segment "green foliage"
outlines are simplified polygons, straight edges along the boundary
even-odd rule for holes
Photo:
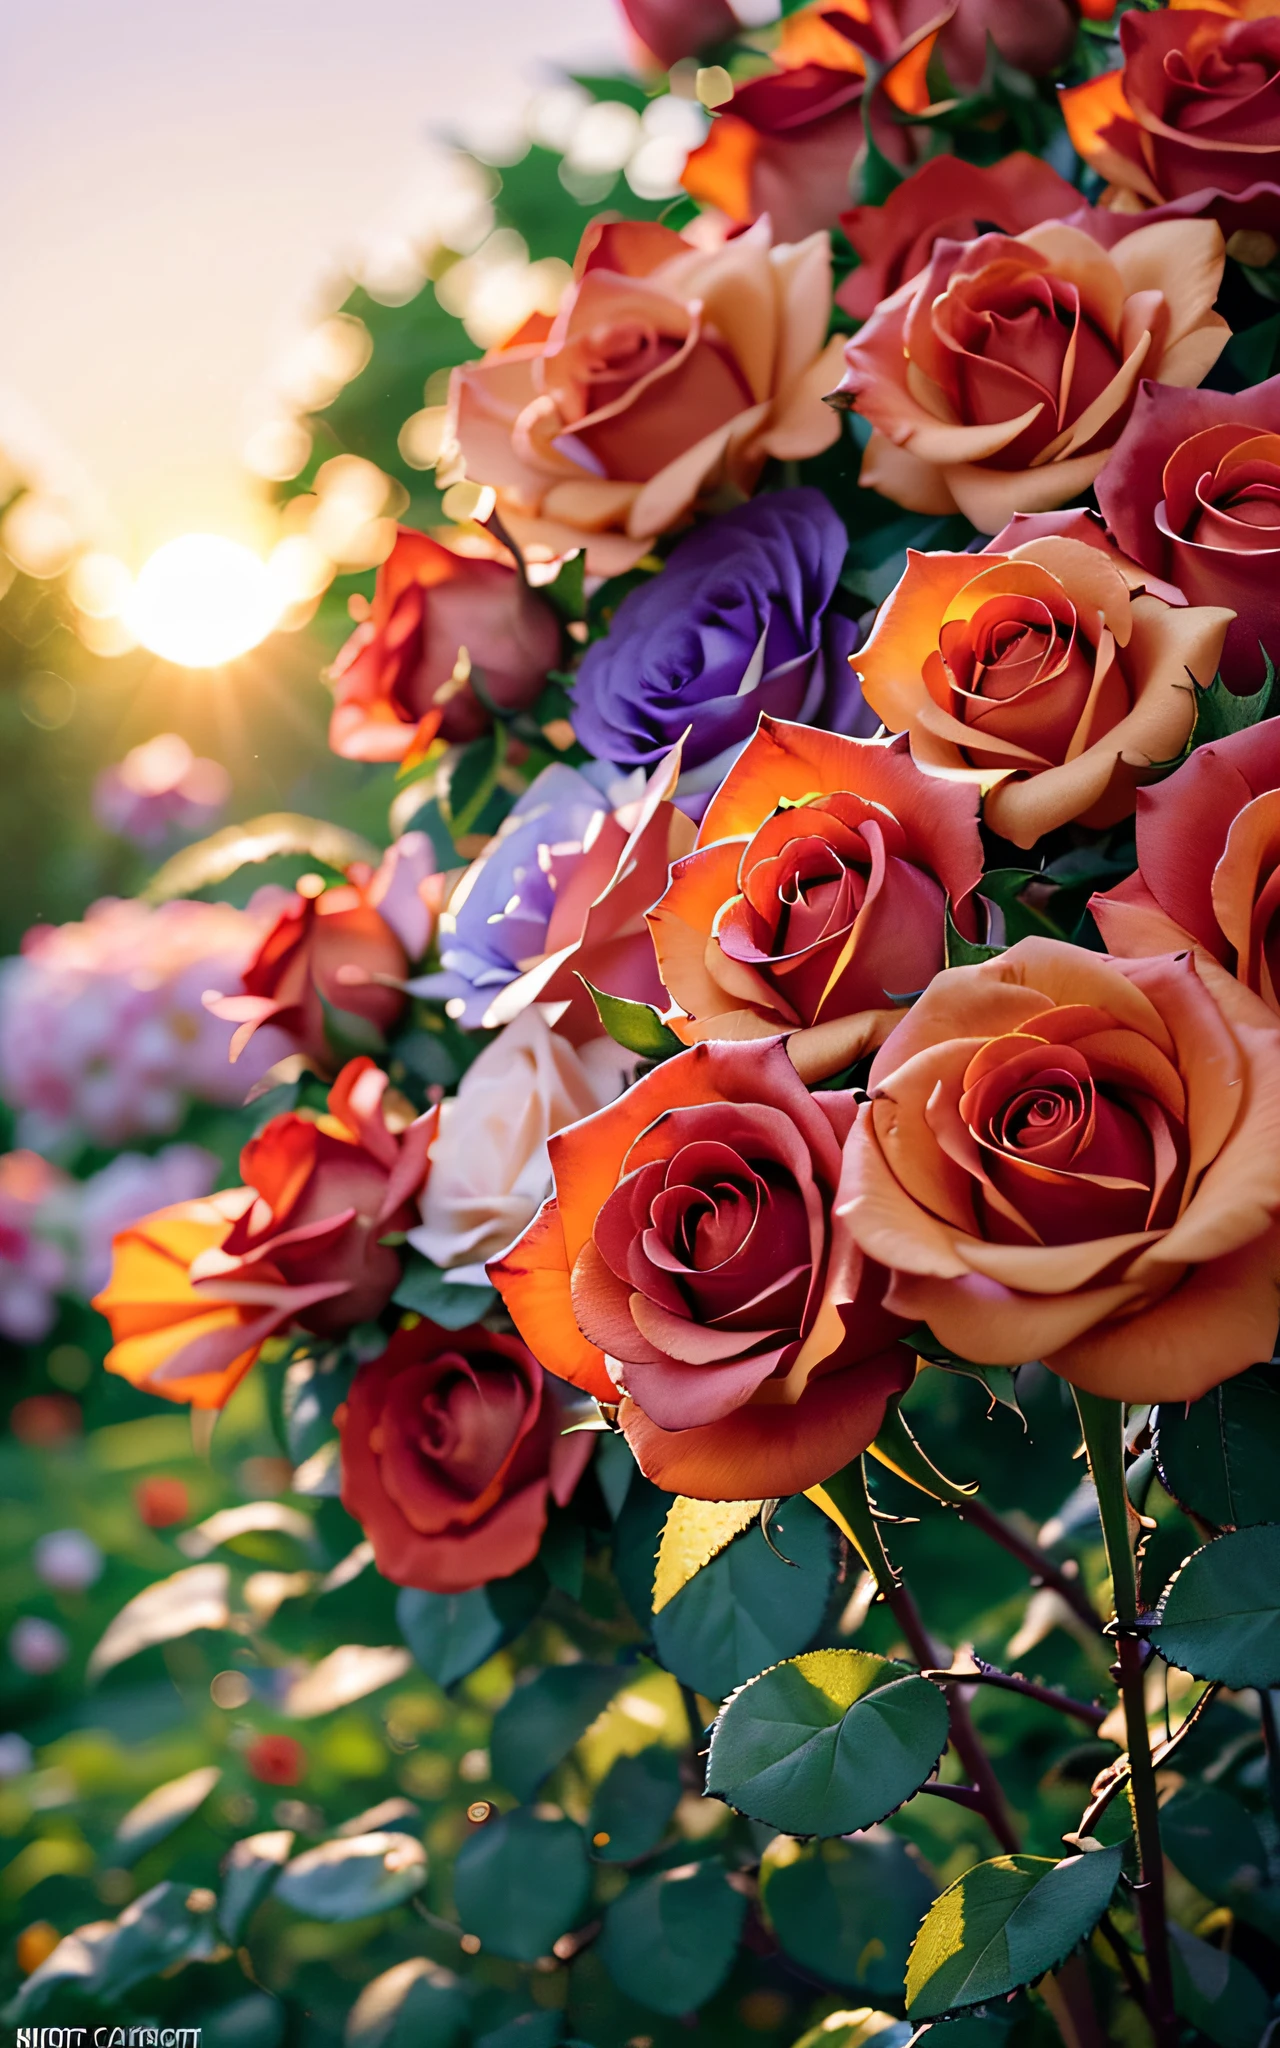
[[[1155,1462],[1164,1486],[1184,1507],[1220,1528],[1235,1528],[1272,1520],[1276,1506],[1276,1473],[1280,1452],[1280,1368],[1267,1364],[1227,1381],[1193,1404],[1164,1404],[1156,1410],[1153,1434]]]
[[[452,1972],[420,1956],[394,1966],[366,1984],[350,2013],[345,2033],[345,2048],[417,2048],[424,2040],[434,2048],[457,2048],[469,2032],[471,2006],[465,1987]]]
[[[1248,1966],[1226,1951],[1200,1939],[1175,1923],[1171,1928],[1174,1984],[1178,2012],[1219,2048],[1259,2048],[1272,2013],[1271,2001]]]
[[[322,1921],[354,1920],[391,1909],[419,1891],[427,1878],[427,1860],[421,1842],[401,1832],[374,1832],[327,1842],[301,1854],[285,1866],[274,1887],[274,1896],[298,1912]]]
[[[683,1050],[683,1043],[648,1004],[610,995],[596,988],[583,978],[606,1033],[623,1047],[651,1061],[661,1061]]]
[[[803,1848],[781,1836],[766,1850],[761,1869],[761,1898],[770,1923],[787,1955],[815,1975],[874,1997],[899,1998],[914,1934],[937,1889],[902,1841],[882,1829],[844,1841],[826,1840]]]
[[[1213,1786],[1188,1784],[1175,1793],[1162,1810],[1161,1831],[1167,1854],[1177,1869],[1204,1894],[1274,1941],[1280,1940],[1280,1886],[1268,1881],[1269,1860],[1262,1835],[1252,1815],[1231,1795]]]
[[[217,1910],[218,1926],[229,1943],[236,1944],[240,1940],[255,1910],[274,1885],[291,1852],[295,1835],[289,1830],[278,1830],[242,1839],[232,1847],[222,1863],[222,1881]]]
[[[1280,1685],[1280,1524],[1265,1524],[1220,1536],[1188,1558],[1163,1594],[1151,1638],[1162,1657],[1199,1677],[1236,1687]]]
[[[546,1777],[567,1754],[625,1681],[626,1673],[620,1667],[575,1663],[542,1670],[515,1690],[494,1718],[491,1743],[494,1777],[521,1801],[528,1801]]]
[[[908,2009],[916,2019],[939,2018],[955,2010],[999,1998],[1054,1969],[1092,1931],[1111,1900],[1121,1871],[1122,1850],[1116,1846],[1057,1862],[1045,1857],[1003,1856],[974,1866],[938,1898],[924,1920],[911,1953],[906,1980]]]
[[[731,1887],[723,1864],[715,1857],[666,1870],[635,1882],[607,1909],[600,1952],[613,1979],[628,1996],[658,2012],[675,2015],[693,2012],[714,1994],[731,1967],[745,1908],[743,1893]]]
[[[444,1689],[468,1676],[529,1624],[548,1590],[544,1572],[536,1563],[515,1574],[460,1594],[439,1594],[409,1587],[400,1591],[395,1609],[398,1626],[418,1665]]]
[[[397,1306],[418,1313],[445,1329],[458,1330],[477,1324],[494,1305],[497,1297],[494,1288],[451,1281],[446,1273],[412,1247],[406,1247],[402,1277],[392,1297]]]
[[[1264,651],[1265,677],[1257,691],[1250,694],[1238,694],[1227,688],[1219,674],[1207,688],[1196,690],[1196,716],[1189,749],[1217,741],[1249,728],[1272,715],[1276,670],[1269,654]]]
[[[758,1527],[736,1539],[689,1582],[654,1619],[653,1636],[661,1661],[681,1680],[709,1699],[722,1699],[768,1665],[807,1646],[825,1614],[834,1568],[829,1524],[808,1501],[798,1497],[785,1503],[771,1522],[772,1550]]]
[[[915,1793],[934,1771],[947,1740],[948,1712],[942,1691],[904,1666],[856,1650],[814,1651],[771,1668],[733,1694],[715,1723],[708,1765],[707,1789],[757,1820],[797,1835],[841,1835],[863,1829],[886,1818]]]
[[[459,1850],[454,1870],[454,1898],[462,1926],[494,1954],[529,1963],[551,1952],[556,1940],[575,1926],[585,1910],[590,1888],[590,1866],[583,1832],[572,1820],[544,1818],[525,1807],[482,1825]]]
[[[674,1751],[654,1744],[635,1755],[620,1755],[596,1789],[585,1828],[595,1856],[601,1861],[632,1863],[650,1854],[662,1842],[681,1795],[679,1760]]]
[[[25,2023],[71,1993],[109,2010],[113,2002],[159,1971],[212,1952],[217,1941],[211,1917],[211,1899],[182,1885],[167,1882],[158,1884],[126,1908],[114,1922],[103,1923],[68,1937],[28,1978],[4,2012],[6,2020],[13,2025]]]

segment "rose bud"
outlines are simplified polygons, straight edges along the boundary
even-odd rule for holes
[[[1064,942],[1028,938],[991,960],[938,975],[875,1057],[867,1102],[845,1147],[835,1229],[892,1272],[885,1305],[967,1360],[1010,1367],[1035,1358],[1086,1391],[1128,1402],[1188,1402],[1273,1353],[1280,1299],[1280,1029],[1264,1004],[1203,955],[1113,961]]]
[[[621,1402],[619,1419],[642,1469],[658,1486],[700,1499],[780,1497],[818,1484],[866,1448],[881,1426],[886,1400],[911,1382],[915,1361],[895,1340],[908,1328],[881,1308],[884,1274],[851,1251],[836,1251],[830,1220],[841,1149],[856,1107],[849,1091],[806,1092],[779,1038],[745,1045],[713,1040],[651,1070],[624,1097],[549,1141],[556,1193],[522,1237],[488,1271],[533,1353],[602,1402]]]
[[[973,893],[983,872],[976,785],[930,778],[914,764],[904,736],[889,742],[850,739],[764,718],[703,815],[696,851],[673,863],[668,887],[648,917],[663,982],[685,1015],[666,1019],[686,1044],[712,1038],[754,1039],[787,1031],[790,1060],[808,1082],[837,1073],[888,1034],[906,999],[944,966],[947,903],[959,930],[971,940],[981,938]]]
[[[222,1408],[269,1335],[290,1324],[329,1337],[380,1314],[400,1279],[401,1259],[382,1239],[417,1220],[413,1199],[422,1182],[434,1118],[431,1112],[411,1123],[386,1116],[387,1077],[368,1058],[350,1061],[329,1091],[329,1114],[316,1119],[292,1112],[274,1118],[242,1151],[240,1165],[247,1186],[156,1212],[116,1236],[111,1279],[93,1303],[111,1323],[114,1342],[105,1366],[146,1391],[204,1408]]]
[[[444,1593],[461,1592],[516,1572],[534,1560],[546,1525],[549,1500],[566,1505],[592,1453],[590,1433],[563,1434],[568,1419],[555,1383],[517,1339],[478,1326],[451,1332],[421,1319],[394,1334],[382,1356],[360,1366],[338,1420],[342,1437],[342,1505],[360,1522],[373,1546],[378,1572],[394,1583]]]

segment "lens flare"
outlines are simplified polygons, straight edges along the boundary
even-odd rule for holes
[[[139,573],[127,607],[126,621],[140,643],[162,658],[184,667],[203,668],[225,665],[257,646],[274,629],[280,614],[280,595],[264,563],[248,548],[223,536],[190,533],[165,544],[152,555]]]

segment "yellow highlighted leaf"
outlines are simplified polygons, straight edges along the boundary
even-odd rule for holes
[[[759,1501],[713,1502],[677,1497],[668,1513],[659,1548],[653,1588],[653,1612],[658,1613],[703,1568],[735,1538],[757,1521],[763,1503]]]

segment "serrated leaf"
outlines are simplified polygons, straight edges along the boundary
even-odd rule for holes
[[[463,1329],[479,1322],[497,1301],[496,1289],[450,1281],[446,1273],[410,1246],[406,1251],[403,1274],[391,1300],[398,1306],[419,1314],[443,1328],[451,1330]]]
[[[968,940],[957,929],[952,919],[950,902],[948,902],[945,921],[945,964],[948,969],[958,967],[979,964],[999,956],[1004,949]]]
[[[391,1967],[365,1985],[348,2017],[344,2034],[345,2048],[425,2048],[456,2048],[469,2034],[470,2000],[466,1987],[453,1972],[424,1957],[418,1955]]]
[[[669,1510],[662,1534],[654,1577],[652,1607],[656,1616],[677,1593],[736,1537],[758,1520],[762,1501],[716,1502],[677,1497]]]
[[[1093,1929],[1108,1906],[1120,1874],[1124,1853],[1119,1846],[1061,1860],[1030,1856],[1004,1856],[973,1866],[939,1896],[924,1920],[911,1953],[906,1978],[907,2009],[915,2020],[940,2018],[953,2011],[1000,1998],[1056,1968]]]
[[[213,1563],[191,1567],[151,1584],[126,1604],[108,1626],[88,1660],[87,1675],[91,1680],[145,1649],[203,1628],[224,1629],[229,1623],[229,1572],[225,1564]]]
[[[396,1605],[397,1623],[416,1662],[437,1684],[446,1689],[470,1674],[527,1627],[546,1596],[547,1580],[536,1564],[516,1574],[465,1593],[445,1595],[411,1588],[401,1590]]]
[[[807,1648],[823,1619],[835,1568],[834,1548],[827,1520],[802,1496],[784,1502],[770,1521],[771,1550],[758,1527],[736,1538],[676,1594],[653,1622],[654,1642],[660,1661],[683,1683],[711,1699],[722,1700],[740,1684],[774,1663]]]
[[[616,1043],[650,1061],[661,1061],[686,1049],[683,1043],[661,1019],[656,1009],[645,1003],[607,994],[579,975],[592,999],[604,1030]]]
[[[494,1954],[527,1964],[551,1953],[555,1940],[577,1924],[589,1899],[591,1872],[583,1831],[571,1820],[543,1818],[524,1807],[483,1825],[459,1850],[453,1873],[455,1907],[462,1926]]]
[[[935,1886],[902,1840],[883,1828],[842,1841],[828,1840],[804,1846],[781,1834],[765,1850],[760,1875],[763,1908],[785,1952],[805,1969],[836,1985],[859,1989],[871,1996],[899,1997],[912,1940],[935,1895]]]
[[[287,1865],[274,1886],[274,1896],[299,1913],[321,1921],[349,1921],[388,1911],[418,1892],[427,1879],[426,1849],[416,1838],[400,1832],[376,1832],[361,1836],[331,1840],[307,1851]]]
[[[490,1748],[494,1777],[523,1802],[531,1798],[536,1789],[568,1753],[627,1680],[625,1667],[579,1663],[545,1667],[526,1683],[518,1685],[493,1719]]]
[[[634,1883],[608,1908],[597,1952],[614,1982],[625,1996],[670,2017],[694,2012],[714,1994],[732,1967],[746,1902],[743,1896],[731,1887],[718,1857],[663,1871]]]
[[[714,1724],[707,1770],[707,1791],[750,1817],[794,1835],[833,1836],[856,1832],[886,1818],[915,1793],[934,1772],[948,1738],[948,1707],[943,1691],[902,1664],[855,1650],[817,1650],[779,1664],[743,1686],[728,1702]]]
[[[1276,669],[1269,653],[1263,649],[1265,668],[1264,681],[1257,691],[1248,695],[1235,693],[1228,688],[1219,673],[1206,689],[1195,688],[1195,722],[1188,750],[1220,740],[1258,724],[1272,713]]]
[[[176,1829],[204,1803],[219,1782],[222,1774],[218,1766],[205,1766],[189,1772],[154,1789],[127,1813],[117,1827],[113,1846],[116,1861],[127,1866]]]
[[[1196,1402],[1160,1404],[1154,1416],[1153,1446],[1156,1468],[1165,1489],[1183,1506],[1221,1529],[1251,1526],[1272,1519],[1277,1505],[1276,1474],[1280,1459],[1280,1367],[1271,1362],[1233,1378]]]
[[[329,822],[295,813],[267,813],[240,824],[233,824],[179,851],[158,870],[141,894],[144,901],[153,904],[196,894],[201,890],[223,882],[242,867],[285,855],[303,855],[342,874],[356,862],[376,867],[380,858],[379,850],[359,835]]]
[[[1162,1658],[1197,1677],[1234,1687],[1266,1688],[1280,1684],[1280,1524],[1270,1523],[1244,1528],[1216,1538],[1186,1560],[1162,1594],[1151,1639]]]
[[[294,1834],[290,1829],[266,1832],[242,1839],[229,1850],[222,1863],[222,1883],[217,1910],[218,1927],[231,1945],[236,1946],[254,1910],[272,1886],[287,1861],[294,1842]]]

